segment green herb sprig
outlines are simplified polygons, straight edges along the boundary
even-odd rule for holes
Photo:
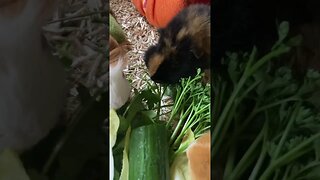
[[[254,47],[250,54],[243,54],[229,53],[224,62],[228,68],[225,74],[213,73],[214,82],[213,87],[214,95],[213,118],[212,147],[212,160],[214,164],[211,171],[215,175],[227,180],[244,179],[256,180],[281,179],[320,179],[320,161],[319,157],[320,141],[320,111],[311,100],[320,87],[320,73],[310,69],[303,78],[296,78],[289,66],[277,67],[274,61],[300,43],[301,37],[297,36],[287,40],[287,34],[289,30],[289,22],[282,22],[279,27],[279,39],[268,54],[257,59],[257,48]],[[218,175],[217,169],[224,173]]]

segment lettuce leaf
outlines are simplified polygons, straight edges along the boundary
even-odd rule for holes
[[[30,180],[30,179],[27,174],[20,159],[17,154],[13,151],[9,149],[4,149],[4,150],[0,152],[0,179],[3,180]]]

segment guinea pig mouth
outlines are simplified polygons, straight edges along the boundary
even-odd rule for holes
[[[150,77],[152,78],[150,79],[156,83],[162,83],[164,82],[154,77]]]

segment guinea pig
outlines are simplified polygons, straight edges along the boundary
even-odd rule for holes
[[[29,149],[46,136],[59,120],[59,116],[63,108],[65,93],[65,73],[62,65],[50,53],[44,37],[42,35],[41,28],[49,14],[49,10],[53,10],[54,5],[52,0],[6,0],[0,2],[0,81],[1,86],[0,91],[1,100],[0,103],[0,150],[6,148],[10,148],[18,152],[22,152]]]
[[[191,5],[179,12],[168,24],[165,28],[159,29],[159,39],[156,45],[150,46],[145,53],[144,60],[152,80],[158,83],[169,84],[173,84],[178,83],[181,78],[192,77],[196,75],[198,67],[204,70],[210,69],[210,43],[211,39],[210,26],[210,6],[201,4]]]
[[[129,99],[131,90],[131,86],[129,82],[124,76],[123,71],[125,67],[127,64],[127,53],[130,49],[130,47],[126,42],[121,44],[119,44],[110,34],[109,37],[109,41],[110,57],[109,55],[110,60],[109,69],[110,76],[109,81],[109,92],[110,108],[117,109],[123,106]]]
[[[189,172],[192,180],[210,180],[211,170],[211,164],[210,160],[211,156],[210,157],[211,147],[211,134],[209,130],[208,132],[204,133],[189,146],[186,152],[187,158],[188,158]]]

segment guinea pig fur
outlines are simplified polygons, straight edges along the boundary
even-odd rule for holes
[[[198,4],[189,6],[178,13],[165,28],[159,30],[160,37],[156,45],[149,47],[145,54],[144,60],[152,80],[159,83],[172,84],[179,82],[180,79],[191,76],[195,76],[199,67],[204,70],[210,68],[210,41],[211,37],[210,32],[210,6]]]
[[[210,159],[211,135],[210,131],[203,134],[191,144],[188,148],[186,152],[188,158],[189,172],[190,175],[192,180],[211,180],[210,176],[211,168]]]
[[[109,37],[110,57],[110,61],[109,70],[110,74],[109,87],[110,107],[114,109],[117,109],[124,105],[129,99],[131,90],[131,86],[128,80],[124,77],[123,72],[124,69],[127,64],[127,58],[126,54],[130,48],[131,47],[127,44],[118,44],[116,40],[110,35]]]
[[[0,91],[1,98],[0,105],[0,149],[9,148],[19,152],[27,150],[44,138],[55,125],[63,108],[66,87],[65,84],[65,72],[58,60],[53,58],[41,34],[41,28],[46,17],[48,17],[43,15],[48,13],[47,9],[52,9],[53,5],[51,0],[22,0],[24,1],[7,0],[4,4],[1,0],[0,7],[0,82],[1,86]]]

